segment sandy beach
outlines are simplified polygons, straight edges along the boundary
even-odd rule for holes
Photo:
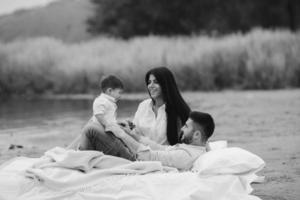
[[[214,92],[207,93],[197,92],[186,92],[182,94],[191,107],[193,109],[211,113],[215,119],[216,125],[216,129],[212,140],[227,140],[230,146],[235,146],[243,148],[258,155],[264,159],[266,163],[266,168],[259,174],[266,177],[265,182],[260,184],[253,184],[254,190],[253,194],[258,196],[264,200],[295,200],[299,198],[300,194],[300,134],[300,90],[280,90],[276,91],[244,91],[238,92],[234,91]],[[67,146],[80,132],[81,128],[85,123],[90,111],[86,111],[86,115],[78,117],[77,115],[72,116],[72,114],[49,120],[45,123],[21,127],[2,129],[0,131],[0,165],[8,160],[17,156],[38,157],[42,155],[46,150],[56,146]],[[131,117],[133,111],[126,117]]]

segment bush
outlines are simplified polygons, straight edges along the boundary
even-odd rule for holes
[[[114,74],[118,76],[124,81],[127,92],[145,91],[144,75],[150,68],[164,65],[169,67],[175,74],[179,87],[184,90],[208,90],[233,89],[272,89],[296,87],[300,87],[300,34],[286,31],[273,31],[255,30],[245,35],[235,34],[217,38],[213,38],[201,36],[185,37],[156,37],[152,36],[135,38],[130,40],[124,40],[109,38],[100,38],[80,44],[66,44],[58,40],[50,38],[41,38],[15,41],[10,43],[0,43],[0,95],[23,94],[62,93],[85,93],[98,92],[99,80],[103,74]]]

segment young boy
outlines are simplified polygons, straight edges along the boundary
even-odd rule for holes
[[[117,122],[116,115],[117,106],[116,103],[121,97],[124,88],[123,84],[120,79],[112,75],[111,75],[104,77],[101,82],[101,87],[102,93],[94,100],[93,105],[93,115],[91,119],[94,122],[99,123],[99,125],[103,126],[104,130],[106,131],[110,131],[112,132],[117,136],[123,132],[123,131],[119,126]]]
[[[106,145],[104,144],[93,144],[87,139],[85,134],[87,131],[87,129],[94,129],[99,132],[107,134],[113,134],[117,137],[121,137],[124,134],[126,134],[120,127],[117,122],[116,115],[117,106],[116,103],[121,97],[124,88],[123,84],[120,79],[113,75],[109,75],[101,79],[100,85],[102,92],[98,97],[96,97],[93,103],[93,115],[83,130],[83,134],[75,139],[67,148],[85,150],[96,150],[96,145]],[[88,131],[93,133],[96,131]]]

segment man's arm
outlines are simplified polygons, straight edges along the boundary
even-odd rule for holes
[[[141,135],[143,134],[139,133],[138,129],[136,128],[132,130],[128,128],[128,125],[122,127],[124,131],[130,135],[132,137],[138,142],[150,147],[153,150],[165,150],[167,146],[165,145],[161,145],[147,137]]]
[[[173,150],[167,151],[169,150],[152,150],[144,145],[138,142],[129,135],[125,134],[120,139],[127,145],[129,149],[137,154],[137,159],[143,161],[160,161],[165,166],[174,167],[181,170],[185,170],[190,169],[194,160],[191,154],[189,154],[186,150],[182,149]]]
[[[141,136],[139,142],[140,142],[145,145],[150,147],[153,150],[166,150],[167,146],[168,147],[167,145],[163,145],[159,144],[147,137],[143,136]]]
[[[129,135],[125,134],[122,138],[120,138],[132,151],[136,153],[137,157],[138,160],[145,161],[160,161],[165,166],[174,167],[181,170],[187,170],[191,168],[195,158],[201,155],[201,151],[195,153],[195,152],[192,153],[188,151],[188,150],[184,148],[168,146],[164,146],[164,150],[152,150],[151,148],[144,145],[135,140],[134,138]],[[128,133],[131,131],[127,128],[123,127],[124,131]]]
[[[140,135],[136,130],[136,129],[131,130],[128,124],[124,124],[122,127],[123,131],[128,134],[126,134],[119,137],[132,151],[137,152],[137,150],[145,146],[146,145],[150,146],[151,150],[153,147],[153,151],[155,149],[165,150],[164,149],[168,146],[160,145],[149,139],[148,138],[148,142],[146,137]],[[142,143],[144,142],[148,143],[146,144]]]
[[[142,144],[137,141],[131,136],[127,134],[124,132],[125,133],[119,136],[116,136],[123,141],[132,152],[136,153],[138,149],[139,149]]]
[[[165,166],[174,167],[180,170],[188,170],[191,168],[195,158],[192,154],[185,149],[177,147],[169,147],[172,149],[166,150],[151,150],[151,149],[141,145],[137,152],[137,158],[138,160],[147,161],[160,161]]]

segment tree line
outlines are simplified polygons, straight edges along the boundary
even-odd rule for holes
[[[95,12],[87,21],[89,32],[95,35],[103,34],[116,37],[127,38],[136,36],[155,35],[163,35],[167,36],[176,35],[196,35],[200,34],[213,35],[221,35],[236,32],[246,32],[255,27],[270,29],[284,28],[293,31],[297,30],[300,26],[300,0],[210,0],[91,0],[95,6]]]

